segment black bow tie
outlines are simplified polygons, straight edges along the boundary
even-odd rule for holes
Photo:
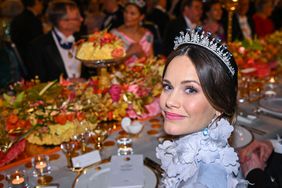
[[[58,41],[60,46],[64,49],[68,50],[72,48],[73,42],[66,42],[62,43],[62,39],[55,30],[53,30],[56,37]]]

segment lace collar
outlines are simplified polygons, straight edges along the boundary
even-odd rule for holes
[[[156,149],[156,156],[161,160],[162,166],[166,173],[164,174],[163,183],[165,187],[173,188],[179,187],[180,182],[186,182],[191,185],[196,182],[199,163],[215,163],[223,166],[226,170],[228,187],[234,187],[241,182],[246,181],[235,177],[238,175],[240,166],[238,157],[233,148],[228,145],[228,140],[233,130],[233,128],[226,119],[221,118],[220,120],[214,121],[210,124],[208,129],[191,134],[174,141],[166,141],[158,146]]]

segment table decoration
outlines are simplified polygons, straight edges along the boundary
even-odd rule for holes
[[[26,176],[26,171],[24,170],[17,169],[16,171],[12,172],[12,173],[7,175],[8,187],[11,188],[30,188],[27,175]]]
[[[144,119],[155,116],[161,112],[158,103],[158,97],[161,91],[161,74],[165,60],[162,56],[154,58],[143,58],[138,60],[133,66],[127,67],[120,65],[110,76],[111,80],[110,85],[106,88],[101,89],[99,86],[99,81],[98,77],[92,77],[88,80],[66,80],[61,77],[59,81],[55,81],[46,83],[42,83],[37,79],[28,82],[24,81],[19,82],[11,86],[11,91],[0,96],[0,103],[1,123],[0,132],[3,136],[0,140],[1,149],[0,156],[0,165],[7,164],[22,152],[23,152],[25,147],[24,140],[37,145],[59,145],[70,140],[75,135],[85,132],[85,129],[81,129],[76,122],[87,121],[88,130],[95,130],[99,123],[105,121],[120,121],[123,117],[127,116],[133,119]],[[12,151],[12,158],[10,155],[8,161],[7,154]]]
[[[256,76],[256,77],[261,78],[267,77],[272,75],[274,70],[278,68],[277,67],[282,65],[282,44],[282,32],[280,31],[275,32],[275,33],[264,38],[251,40],[237,41],[227,44],[234,57],[238,65],[240,74]]]
[[[38,177],[46,175],[51,173],[51,167],[49,161],[49,157],[46,155],[38,155],[32,158],[31,162],[33,169],[33,175],[36,177]]]

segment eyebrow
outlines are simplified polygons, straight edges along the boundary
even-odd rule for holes
[[[181,82],[181,84],[192,83],[194,83],[200,86],[200,83],[194,80],[185,80]],[[163,82],[166,82],[171,84],[171,82],[169,80],[163,79]]]

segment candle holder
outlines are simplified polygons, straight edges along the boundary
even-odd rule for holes
[[[36,177],[40,177],[51,173],[51,167],[49,163],[49,156],[45,155],[38,155],[34,157],[33,157],[31,161],[33,169],[33,175]]]
[[[6,177],[6,179],[8,183],[8,188],[30,188],[30,186],[28,182],[28,176],[26,175],[26,171],[24,170],[19,170],[19,169],[15,171],[10,174],[9,173]]]

